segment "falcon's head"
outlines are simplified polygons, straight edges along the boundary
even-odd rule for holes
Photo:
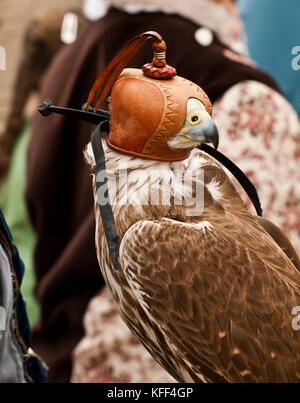
[[[217,128],[211,118],[212,112],[212,105],[205,91],[194,83],[182,77],[177,76],[176,69],[166,64],[166,44],[158,33],[150,30],[134,38],[110,63],[97,79],[89,95],[85,108],[89,107],[94,98],[96,98],[95,111],[99,107],[110,91],[110,127],[106,142],[109,147],[117,152],[139,158],[168,162],[182,161],[189,157],[192,149],[204,142],[210,142],[217,148],[219,140]],[[153,40],[154,57],[151,63],[145,64],[142,69],[124,68],[148,38]]]
[[[182,149],[188,149],[193,148],[204,142],[205,143],[212,143],[217,150],[219,142],[219,137],[218,130],[210,115],[207,111],[203,103],[199,99],[193,98],[189,98],[187,104],[187,110],[185,122],[181,130],[169,139],[167,143],[170,148],[175,150]]]

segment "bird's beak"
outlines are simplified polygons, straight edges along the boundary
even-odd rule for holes
[[[186,134],[190,137],[192,141],[203,143],[212,143],[215,149],[217,149],[219,144],[219,135],[218,130],[214,122],[208,114],[207,116],[205,116],[200,124],[196,126],[194,126],[190,129],[188,131]]]

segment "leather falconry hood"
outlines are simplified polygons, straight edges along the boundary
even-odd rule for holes
[[[186,118],[187,102],[189,98],[195,98],[201,101],[210,115],[212,115],[212,105],[206,93],[197,85],[192,82],[177,75],[175,68],[168,66],[165,59],[166,55],[166,44],[158,33],[152,31],[148,31],[137,36],[123,48],[119,54],[114,58],[94,83],[85,106],[86,111],[90,108],[91,103],[95,101],[94,111],[95,113],[111,90],[110,107],[110,129],[106,139],[107,145],[118,152],[141,158],[170,162],[183,160],[190,156],[190,149],[182,150],[171,150],[167,143],[168,139],[180,131],[184,124]],[[128,68],[123,70],[148,39],[153,39],[154,57],[152,63],[145,64],[141,70]]]

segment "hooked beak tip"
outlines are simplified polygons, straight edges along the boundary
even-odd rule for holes
[[[214,147],[216,151],[217,150],[219,145],[219,136],[217,136],[217,138],[213,141],[212,142],[212,143]]]
[[[216,125],[212,119],[210,117],[209,120],[206,121],[203,128],[203,134],[205,138],[204,142],[208,143],[212,143],[215,149],[217,150],[219,145],[219,133]]]

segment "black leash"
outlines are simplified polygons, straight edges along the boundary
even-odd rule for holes
[[[44,116],[48,116],[53,112],[63,115],[78,118],[98,125],[92,134],[91,138],[91,142],[96,164],[96,187],[97,199],[100,210],[104,231],[110,255],[115,269],[117,270],[119,265],[118,258],[119,239],[113,214],[112,208],[109,197],[106,172],[105,157],[101,139],[101,132],[109,133],[110,123],[109,119],[110,115],[109,112],[100,109],[94,112],[92,108],[85,109],[80,110],[65,108],[54,106],[50,100],[45,100],[38,108],[39,112]],[[257,212],[258,216],[262,216],[262,210],[261,205],[257,191],[254,185],[241,169],[223,154],[206,144],[202,144],[198,148],[213,157],[228,169],[239,182],[252,202]],[[106,196],[106,203],[98,200],[98,190],[101,189]],[[101,180],[97,180],[98,175],[101,171]]]

